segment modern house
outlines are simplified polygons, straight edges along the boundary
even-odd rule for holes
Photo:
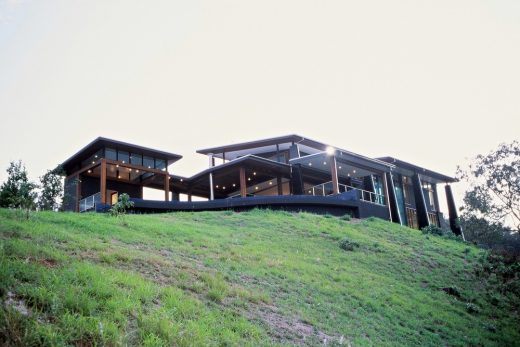
[[[450,185],[456,179],[391,157],[371,158],[338,148],[297,135],[289,135],[280,137],[203,149],[196,152],[208,156],[209,168],[190,177],[181,177],[171,173],[170,165],[182,157],[178,155],[99,137],[62,164],[66,172],[66,196],[70,198],[65,208],[72,211],[103,210],[115,202],[119,193],[128,193],[134,202],[134,211],[139,212],[176,211],[190,211],[224,209],[242,210],[257,207],[265,207],[297,211],[301,210],[339,215],[349,213],[358,218],[375,216],[415,228],[421,228],[432,224],[440,226],[444,219],[439,209],[437,184],[444,183],[449,211],[450,226],[455,233],[461,233],[456,223],[457,214]],[[143,187],[162,189],[165,193],[165,201],[143,200]],[[204,198],[208,201],[192,201],[192,196]],[[179,201],[179,194],[185,194],[188,201]]]

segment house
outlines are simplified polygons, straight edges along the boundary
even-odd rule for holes
[[[437,185],[444,182],[448,201],[450,225],[455,233],[461,233],[456,223],[457,215],[450,184],[457,181],[453,178],[391,157],[371,158],[297,135],[279,137],[202,149],[196,152],[208,156],[209,168],[189,177],[174,175],[169,167],[182,156],[105,138],[98,138],[62,164],[66,172],[66,195],[72,197],[65,208],[81,212],[93,209],[102,210],[116,201],[119,193],[128,193],[134,202],[134,210],[138,212],[179,211],[190,211],[224,209],[240,210],[261,207],[299,211],[299,210],[340,215],[347,213],[359,218],[374,216],[419,229],[429,225],[440,226],[444,219],[439,209]],[[142,192],[145,187],[165,190],[165,201],[144,200]],[[188,201],[179,201],[179,194],[185,194]],[[207,199],[207,201],[192,201],[193,196]]]

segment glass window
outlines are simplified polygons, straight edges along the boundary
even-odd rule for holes
[[[153,157],[145,156],[143,158],[143,166],[150,168],[154,168],[155,167],[154,163],[154,159]]]
[[[130,163],[136,165],[142,166],[143,164],[143,160],[142,155],[134,153],[132,153],[130,157]]]
[[[115,149],[111,148],[105,148],[105,155],[106,159],[113,160],[117,160],[117,153]]]
[[[166,169],[166,164],[165,160],[159,159],[155,159],[155,167],[156,169],[165,171]]]
[[[125,151],[119,151],[118,149],[118,158],[117,160],[122,162],[124,163],[128,163],[129,161],[129,153]]]

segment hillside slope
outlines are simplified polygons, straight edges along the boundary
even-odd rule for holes
[[[0,345],[180,345],[318,345],[487,345],[513,345],[520,341],[518,312],[514,312],[503,297],[488,292],[488,281],[476,276],[484,252],[461,242],[433,236],[380,220],[348,221],[336,217],[255,210],[243,213],[223,212],[182,213],[151,215],[129,215],[123,220],[100,214],[36,213],[26,222],[14,211],[0,210],[0,294],[3,304],[0,309]],[[347,251],[338,246],[347,237],[353,250]],[[453,287],[452,296],[441,288]]]

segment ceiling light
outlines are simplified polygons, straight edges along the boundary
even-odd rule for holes
[[[136,173],[139,173],[139,170],[136,170]]]
[[[219,185],[216,185],[216,188],[219,188]]]
[[[133,169],[129,168],[129,172],[133,171],[131,170]]]
[[[323,164],[324,165],[328,164],[324,161]]]
[[[183,182],[183,179],[181,177],[180,182]]]
[[[224,185],[222,189],[225,190],[226,188]]]
[[[118,175],[118,179],[122,178],[120,177],[122,176]]]
[[[333,147],[329,146],[326,149],[326,153],[329,155],[334,155],[335,153],[335,149]]]
[[[353,173],[356,173],[356,170],[353,170]]]
[[[308,165],[311,166],[312,166],[312,163],[310,161]]]
[[[95,164],[95,161],[92,161],[92,164]]]
[[[348,177],[350,177],[350,173],[348,173]]]
[[[269,183],[269,185],[272,185],[273,184],[271,180]]]
[[[116,167],[119,168],[119,165],[117,163]]]
[[[251,178],[248,178],[248,181],[251,181]]]
[[[125,161],[123,159],[122,163],[125,164]]]
[[[232,186],[235,187],[237,185],[233,183]]]
[[[256,172],[253,172],[253,175],[256,175]]]
[[[338,169],[342,169],[341,165],[340,167],[339,165]]]
[[[98,155],[95,155],[95,158],[98,158]]]
[[[148,169],[151,169],[151,166],[148,166]]]
[[[91,173],[92,171],[93,170],[88,170],[88,173]]]
[[[260,188],[257,186],[254,188],[257,190]]]

